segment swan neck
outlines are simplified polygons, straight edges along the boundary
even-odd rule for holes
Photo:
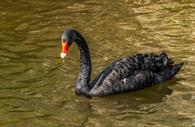
[[[81,38],[79,40],[75,40],[75,41],[77,44],[79,48],[80,52],[80,72],[77,80],[76,89],[76,93],[79,94],[83,94],[87,95],[89,92],[89,85],[91,73],[91,63],[89,49],[86,42],[83,37],[79,37]]]

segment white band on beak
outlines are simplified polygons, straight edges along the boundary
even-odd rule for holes
[[[67,54],[65,53],[61,53],[61,58],[64,59],[65,58]]]

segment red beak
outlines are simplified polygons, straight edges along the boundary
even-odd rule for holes
[[[68,47],[68,43],[67,40],[64,44],[62,41],[62,49],[61,54],[61,58],[65,58],[65,57],[67,54],[69,46]]]

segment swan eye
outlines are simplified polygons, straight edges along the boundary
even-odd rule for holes
[[[69,46],[67,41],[64,42],[66,43],[62,42],[62,46],[61,57],[62,59],[66,57],[68,50]]]

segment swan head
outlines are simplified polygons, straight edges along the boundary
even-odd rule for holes
[[[62,34],[61,40],[62,46],[61,57],[62,59],[66,57],[69,47],[71,46],[74,41],[76,37],[76,33],[75,30],[71,29],[70,29],[66,31]]]

